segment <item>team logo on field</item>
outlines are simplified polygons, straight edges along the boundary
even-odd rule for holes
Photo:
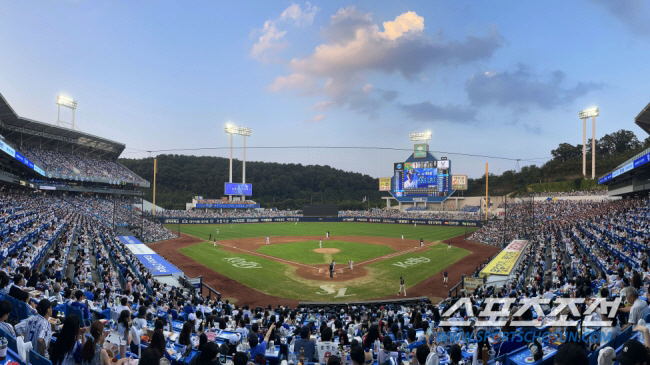
[[[242,258],[235,257],[231,258],[224,258],[221,260],[228,261],[233,266],[239,268],[262,268],[262,267],[259,263],[252,261],[247,261]]]
[[[415,258],[409,258],[402,262],[397,262],[392,264],[392,265],[404,268],[410,267],[418,265],[422,263],[426,263],[430,262],[430,259],[426,257],[419,257]]]

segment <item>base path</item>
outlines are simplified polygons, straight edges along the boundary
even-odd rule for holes
[[[363,278],[367,273],[365,265],[409,252],[418,252],[438,243],[427,242],[421,248],[418,240],[406,240],[402,243],[401,239],[381,237],[363,237],[350,236],[336,238],[342,241],[386,245],[398,251],[394,253],[357,263],[351,271],[345,263],[337,263],[335,277],[330,280],[328,265],[308,265],[261,254],[255,251],[261,246],[265,245],[265,240],[257,238],[220,241],[218,245],[227,251],[248,253],[296,266],[296,274],[306,279],[321,281],[345,281]],[[287,305],[293,307],[297,306],[298,301],[271,296],[237,282],[197,262],[193,259],[180,253],[181,248],[204,242],[204,240],[184,234],[179,238],[148,245],[154,250],[185,272],[188,277],[197,277],[202,274],[204,283],[221,293],[222,298],[237,298],[240,305],[268,306]],[[408,278],[405,277],[408,297],[426,296],[446,298],[450,288],[460,281],[463,274],[472,275],[477,267],[501,250],[500,248],[466,241],[462,235],[442,242],[471,251],[468,255],[446,268],[449,274],[448,288],[443,286],[443,270],[414,286],[409,288]],[[318,239],[318,237],[273,237],[270,244],[278,244]],[[333,248],[314,248],[315,253],[332,254],[340,250]],[[381,299],[396,299],[398,295],[392,295]],[[397,293],[398,285],[396,280],[395,287]]]
[[[203,276],[203,282],[207,285],[221,293],[223,299],[230,298],[237,298],[239,305],[247,304],[253,306],[266,306],[270,305],[274,307],[279,305],[290,306],[293,308],[297,307],[299,301],[276,297],[268,295],[246,286],[219,273],[205,266],[200,264],[191,258],[180,253],[179,249],[196,244],[204,242],[204,240],[185,234],[181,234],[181,237],[148,245],[152,249],[183,271],[187,277],[194,277]],[[207,296],[207,290],[204,290],[203,295]]]
[[[502,250],[500,247],[493,246],[476,243],[464,240],[462,235],[445,241],[446,244],[450,242],[452,246],[462,248],[472,252],[470,254],[446,268],[448,272],[448,287],[444,287],[443,282],[443,277],[444,269],[440,272],[424,280],[412,288],[407,289],[408,296],[422,296],[447,298],[449,293],[450,288],[460,282],[463,274],[471,276],[480,265],[484,263],[486,259],[490,258]],[[393,299],[398,297],[398,295],[387,297],[381,299]],[[394,288],[398,289],[397,280]]]

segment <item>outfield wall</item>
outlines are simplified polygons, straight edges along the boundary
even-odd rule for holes
[[[403,224],[414,224],[434,226],[456,226],[481,227],[483,222],[474,220],[458,220],[430,219],[382,218],[360,217],[269,217],[247,218],[176,218],[158,217],[158,221],[163,224],[229,224],[252,223],[289,222],[355,222],[378,223]]]

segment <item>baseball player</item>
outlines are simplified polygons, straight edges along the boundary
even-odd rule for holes
[[[404,242],[404,236],[403,232],[401,236],[402,242]]]
[[[405,282],[402,276],[400,276],[400,288],[398,292],[398,297],[403,290],[404,292],[404,296],[406,296],[405,286]]]
[[[219,230],[217,227],[216,232],[217,236],[219,234]]]
[[[418,227],[417,226],[417,223],[414,223],[414,228]]]
[[[328,230],[326,233],[326,239],[329,239],[330,238],[330,234]]]
[[[319,248],[322,248],[322,240],[319,240]]]
[[[213,239],[212,238],[212,234],[210,232],[209,236],[209,240]]]
[[[448,285],[448,272],[446,269],[443,274],[443,283],[444,287],[447,287]]]
[[[216,247],[216,238],[215,238],[213,243],[213,247],[217,248]]]
[[[423,247],[423,238],[421,238],[420,241],[420,247]]]
[[[349,261],[350,270],[353,270],[354,261],[350,260]]]
[[[266,238],[266,244],[269,245],[270,244],[270,240],[268,235]]]
[[[296,221],[294,225],[297,226],[298,221],[297,223]]]
[[[451,251],[451,245],[449,241],[448,243],[448,247],[447,251]]]
[[[330,264],[329,269],[330,274],[330,278],[333,278],[334,267],[334,263],[333,260]]]

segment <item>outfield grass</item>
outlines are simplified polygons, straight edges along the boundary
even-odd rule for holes
[[[408,289],[430,276],[439,272],[469,254],[469,251],[454,246],[449,252],[446,245],[442,244],[433,246],[423,252],[407,253],[390,259],[377,262],[365,266],[369,273],[366,277],[347,282],[331,282],[325,273],[321,281],[302,279],[295,274],[295,268],[286,264],[249,254],[227,252],[207,242],[182,248],[180,252],[202,264],[245,285],[270,295],[291,299],[307,301],[341,301],[362,300],[395,295],[399,286],[399,277],[404,276],[408,293]],[[349,243],[351,250],[354,245],[367,245],[356,243]]]
[[[256,252],[280,258],[311,265],[328,264],[333,260],[338,263],[344,264],[351,260],[358,263],[369,259],[386,255],[397,251],[387,246],[372,244],[367,244],[347,242],[331,240],[323,240],[323,248],[335,248],[340,250],[341,252],[334,254],[324,254],[313,252],[320,247],[317,239],[310,241],[261,246]]]
[[[335,239],[339,236],[372,236],[400,238],[403,233],[405,238],[418,240],[421,238],[428,242],[443,240],[461,235],[465,233],[469,234],[477,229],[473,227],[457,227],[435,226],[398,224],[367,223],[355,222],[318,223],[302,222],[296,224],[290,222],[286,223],[273,223],[227,224],[214,224],[210,225],[188,224],[181,225],[171,224],[165,226],[170,229],[175,231],[179,229],[183,233],[207,240],[210,234],[218,240],[229,240],[258,237],[263,238],[267,236],[317,236],[324,237],[329,230],[331,239]],[[216,229],[220,230],[216,236]]]

